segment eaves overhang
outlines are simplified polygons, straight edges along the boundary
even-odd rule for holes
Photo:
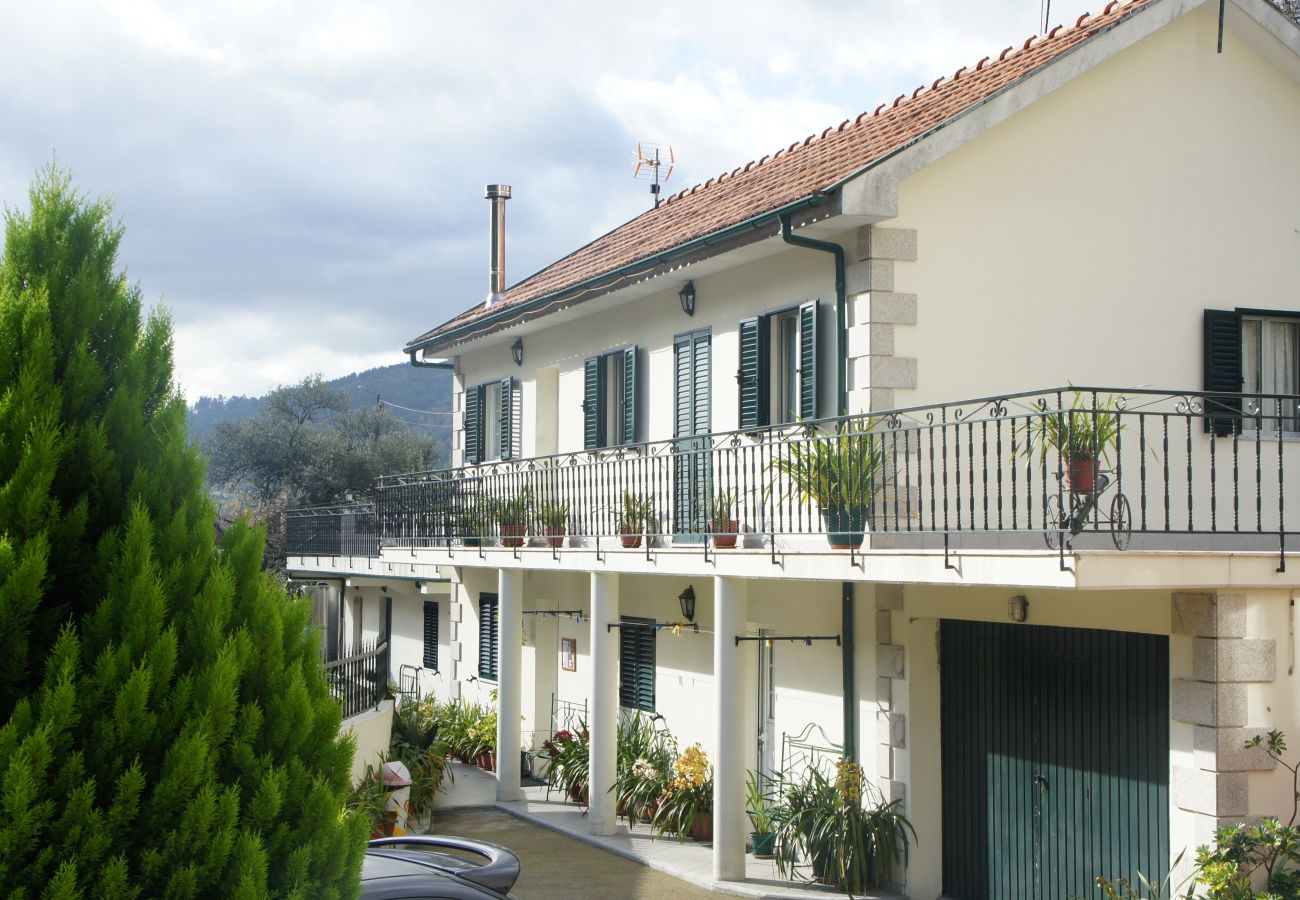
[[[744,245],[776,235],[780,229],[780,217],[787,214],[810,213],[803,221],[823,220],[840,214],[839,194],[836,190],[817,192],[740,222],[714,231],[672,248],[642,258],[553,292],[516,305],[511,305],[441,334],[408,343],[402,350],[408,354],[445,351],[616,291],[631,284],[654,278],[692,263],[721,255]]]

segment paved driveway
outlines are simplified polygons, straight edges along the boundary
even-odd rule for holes
[[[435,812],[430,832],[484,840],[505,846],[517,854],[522,863],[522,873],[511,894],[523,900],[549,900],[553,898],[590,898],[594,900],[621,898],[652,900],[717,900],[718,895],[548,829],[528,823],[506,813],[488,809],[444,809]]]

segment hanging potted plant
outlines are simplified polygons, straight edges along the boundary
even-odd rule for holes
[[[496,509],[502,547],[520,547],[524,545],[528,519],[532,506],[532,487],[525,486],[519,493],[509,500],[500,501]]]
[[[739,528],[739,521],[733,517],[736,502],[736,492],[731,490],[715,492],[709,502],[710,526],[714,547],[719,549],[732,548],[736,546]]]
[[[537,510],[537,520],[545,535],[548,546],[554,548],[563,547],[569,510],[567,503],[539,503]]]
[[[1064,410],[1043,412],[1030,418],[1026,424],[1026,452],[1031,452],[1036,444],[1043,459],[1051,449],[1056,450],[1066,470],[1069,489],[1076,494],[1089,495],[1095,492],[1100,460],[1110,460],[1110,453],[1117,445],[1119,432],[1122,427],[1117,410],[1119,402],[1113,394],[1104,398],[1091,395],[1091,400],[1085,392],[1075,391],[1070,407]]]
[[[818,505],[830,546],[834,549],[855,549],[862,544],[875,498],[881,488],[885,458],[884,441],[872,433],[874,422],[866,417],[842,421],[832,434],[813,432],[805,438],[793,441],[783,447],[782,454],[769,463],[768,470],[784,496],[792,495],[805,502],[814,502]]]
[[[654,514],[653,499],[648,496],[624,490],[621,510],[618,517],[621,545],[625,548],[637,548],[641,546],[643,538],[649,533]]]

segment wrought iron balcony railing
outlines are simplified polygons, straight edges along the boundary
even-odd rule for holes
[[[784,552],[860,544],[864,532],[875,548],[1049,547],[1063,554],[1068,548],[1268,550],[1284,557],[1300,497],[1300,397],[1071,387],[748,431],[732,432],[379,478],[374,509],[381,545],[411,547],[471,546],[487,544],[596,547],[702,545],[709,550],[732,543]]]
[[[376,557],[379,552],[379,537],[373,503],[358,503],[290,509],[284,513],[285,551],[287,556],[343,556]]]

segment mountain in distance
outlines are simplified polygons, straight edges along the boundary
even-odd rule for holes
[[[340,377],[326,382],[332,387],[345,390],[355,408],[381,401],[397,419],[413,430],[433,437],[440,447],[449,447],[451,438],[451,372],[446,370],[414,367],[407,363],[398,363]],[[257,413],[263,404],[263,397],[240,396],[227,397],[202,397],[189,408],[189,432],[192,440],[202,440],[219,421],[240,421]]]

